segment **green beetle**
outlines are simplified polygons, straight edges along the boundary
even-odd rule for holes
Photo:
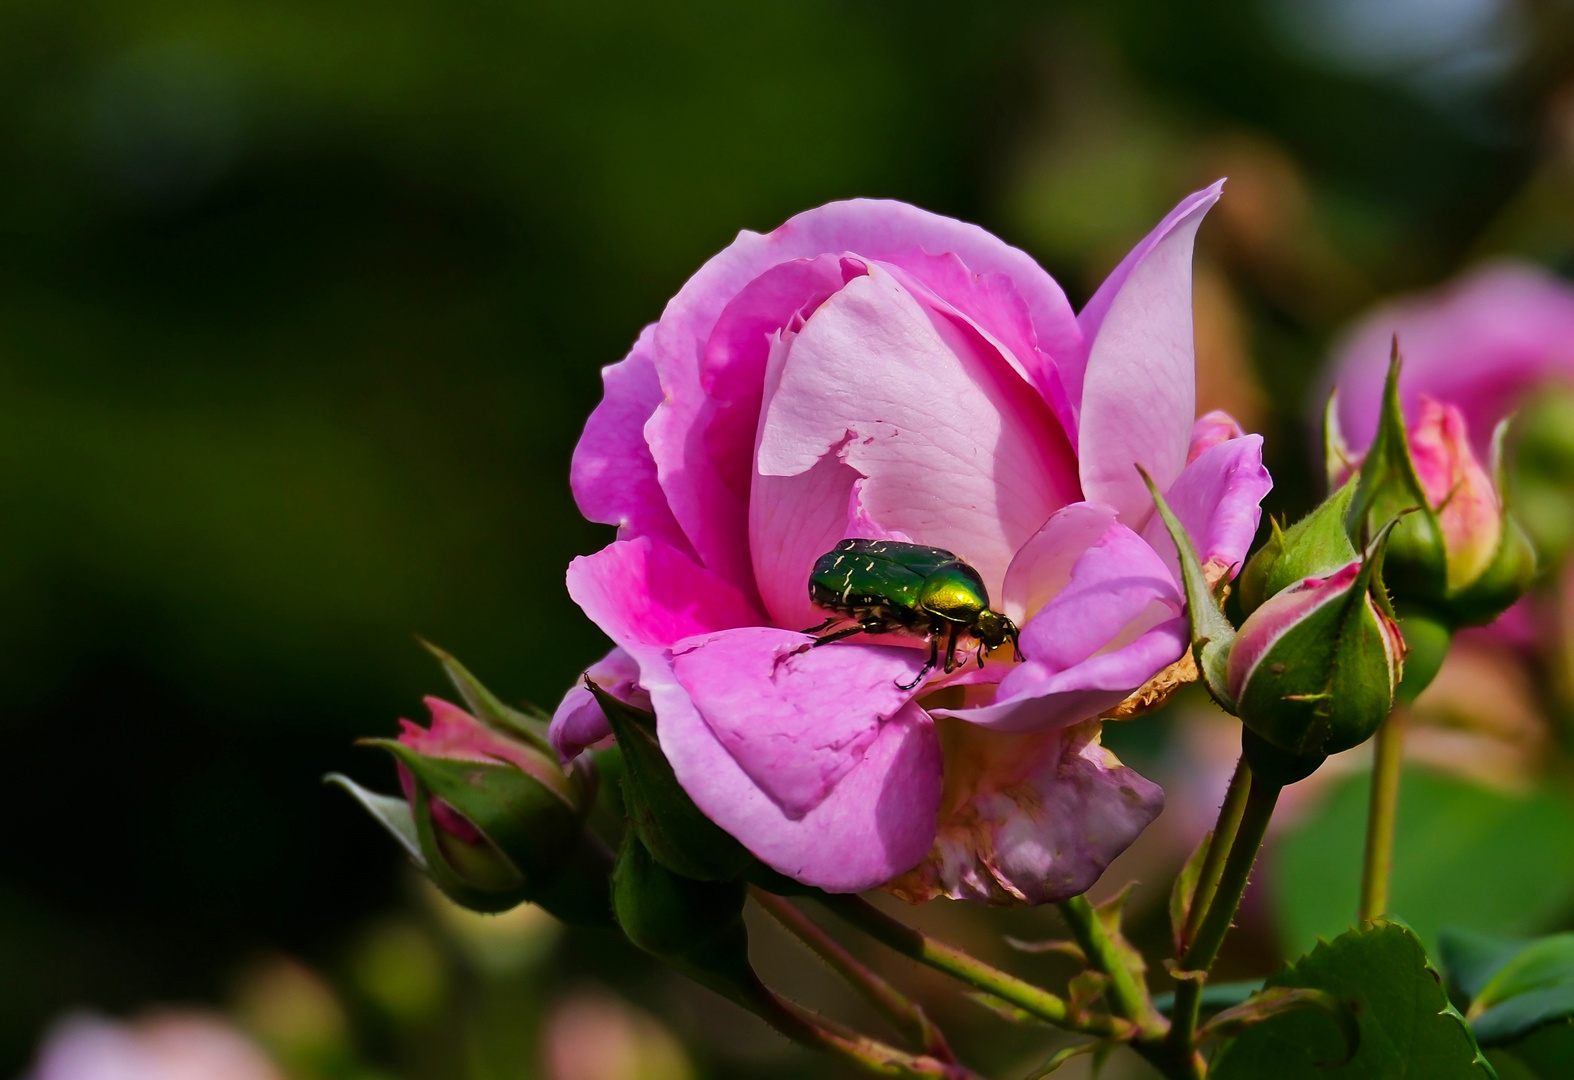
[[[928,660],[911,684],[899,684],[903,690],[914,689],[939,662],[940,638],[947,638],[944,671],[949,675],[958,665],[955,655],[959,636],[967,634],[977,641],[976,659],[982,667],[984,654],[1010,641],[1017,659],[1021,659],[1017,626],[1010,618],[990,608],[987,589],[979,573],[960,557],[944,549],[894,541],[847,538],[816,560],[808,581],[810,602],[831,615],[825,622],[804,632],[816,635],[847,619],[854,623],[818,637],[817,646],[859,634],[901,633],[925,638],[931,646]]]

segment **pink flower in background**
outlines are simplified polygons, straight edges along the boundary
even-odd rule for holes
[[[618,541],[569,567],[569,593],[618,646],[591,674],[612,692],[656,712],[660,745],[695,803],[772,868],[829,891],[861,891],[905,873],[903,895],[1042,902],[1082,892],[1159,811],[1160,790],[1115,760],[1083,722],[1113,708],[1182,656],[1188,639],[1173,550],[1135,466],[1151,473],[1217,575],[1233,574],[1245,557],[1268,486],[1259,440],[1216,414],[1195,423],[1190,260],[1196,228],[1221,191],[1217,184],[1184,200],[1120,265],[1077,316],[1056,283],[1028,257],[980,229],[899,203],[856,199],[801,214],[767,235],[746,232],[691,278],[625,360],[604,370],[606,392],[574,453],[572,488],[586,517],[620,527]],[[802,631],[825,617],[810,605],[806,583],[815,560],[846,537],[900,540],[952,550],[980,572],[993,606],[1021,625],[1021,663],[1006,650],[905,691],[922,668],[928,647],[893,635],[857,636],[817,649]],[[566,760],[609,732],[577,688],[554,717],[553,739]]]
[[[1556,378],[1574,382],[1574,287],[1530,264],[1503,262],[1487,265],[1433,292],[1402,298],[1363,316],[1335,351],[1329,383],[1339,387],[1339,412],[1344,435],[1357,450],[1368,446],[1376,430],[1392,339],[1397,333],[1405,364],[1399,392],[1409,426],[1420,421],[1425,397],[1457,409],[1478,460],[1487,461],[1494,428],[1536,387]]]
[[[170,1012],[127,1025],[83,1014],[68,1016],[51,1027],[33,1067],[23,1080],[255,1080],[284,1080],[284,1075],[253,1042],[225,1020],[197,1012]]]

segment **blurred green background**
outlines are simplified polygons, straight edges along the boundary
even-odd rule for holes
[[[689,1048],[636,1017],[646,1076],[823,1075],[826,1066],[718,1029],[703,993],[678,990],[615,941],[559,940],[538,922],[465,929],[424,899],[375,825],[319,778],[337,768],[388,789],[392,770],[353,738],[386,731],[444,685],[412,634],[450,648],[504,696],[550,706],[604,645],[561,588],[565,563],[609,538],[577,517],[566,483],[569,456],[599,379],[691,271],[733,237],[835,197],[887,195],[980,223],[1039,257],[1077,302],[1179,196],[1223,174],[1232,180],[1200,243],[1198,313],[1203,396],[1270,434],[1273,511],[1299,513],[1319,495],[1309,464],[1308,393],[1331,334],[1377,296],[1443,279],[1473,257],[1510,250],[1574,270],[1574,48],[1568,4],[1545,0],[1223,0],[1213,3],[706,2],[345,0],[7,0],[0,9],[0,686],[0,1076],[23,1070],[48,1019],[70,1006],[126,1015],[163,1001],[233,1008],[304,1076],[568,1077],[544,1060],[537,1017],[554,1002],[643,1001]],[[998,1063],[1048,1044],[965,1012]],[[1133,760],[1162,771],[1163,718],[1114,739]],[[1568,883],[1552,888],[1544,922],[1568,913]],[[788,958],[782,978],[818,979]],[[514,944],[473,948],[475,932]],[[1260,971],[1280,946],[1260,940]]]

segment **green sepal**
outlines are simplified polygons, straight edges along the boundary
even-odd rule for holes
[[[464,908],[482,913],[494,913],[509,910],[528,899],[523,875],[507,856],[483,835],[479,845],[466,845],[436,827],[431,810],[431,793],[418,779],[414,786],[412,814],[423,856],[425,874],[452,900]]]
[[[1242,752],[1251,768],[1253,776],[1272,786],[1283,787],[1306,778],[1318,769],[1327,758],[1326,754],[1315,752],[1299,754],[1278,747],[1251,729],[1242,725]]]
[[[742,917],[748,887],[740,880],[700,881],[674,872],[655,858],[633,829],[625,837],[613,874],[613,902],[618,923],[631,943],[673,965],[688,976],[735,1000],[754,976],[748,960],[748,936]]]
[[[1248,616],[1268,598],[1306,578],[1328,576],[1356,559],[1359,555],[1346,530],[1346,522],[1359,482],[1353,475],[1317,507],[1286,531],[1274,523],[1270,540],[1249,561],[1240,578],[1240,594],[1243,616]]]
[[[421,847],[418,830],[408,802],[400,797],[387,796],[368,790],[343,774],[331,773],[323,778],[325,783],[339,787],[352,796],[395,840],[422,872],[428,869]]]
[[[1444,600],[1447,590],[1447,552],[1437,515],[1428,503],[1411,455],[1398,387],[1402,364],[1396,336],[1386,380],[1378,429],[1359,472],[1359,485],[1347,519],[1347,529],[1352,540],[1363,547],[1381,524],[1403,517],[1390,541],[1384,567],[1384,578],[1392,592],[1406,604],[1430,605]]]
[[[1448,615],[1454,628],[1488,624],[1519,599],[1530,586],[1539,569],[1539,562],[1535,546],[1512,511],[1504,447],[1509,421],[1503,420],[1494,431],[1492,454],[1495,484],[1500,504],[1500,536],[1492,560],[1475,579],[1449,596],[1447,602]]]
[[[728,881],[742,877],[756,859],[741,844],[702,813],[678,781],[657,740],[655,716],[619,700],[589,679],[584,682],[605,714],[621,751],[623,764],[623,801],[634,830],[650,854],[665,867],[690,879],[705,881]]]
[[[1224,614],[1218,600],[1209,585],[1189,535],[1170,509],[1148,473],[1139,464],[1137,468],[1149,490],[1159,514],[1176,548],[1181,568],[1194,656],[1204,685],[1219,704],[1231,713],[1235,713],[1235,703],[1228,690],[1227,677],[1228,656],[1236,631]]]
[[[1432,616],[1419,612],[1410,612],[1398,619],[1407,650],[1403,667],[1403,676],[1395,692],[1396,699],[1408,705],[1430,684],[1440,669],[1451,643],[1452,632],[1447,625]]]
[[[511,763],[469,761],[427,756],[395,740],[378,739],[364,741],[387,750],[414,775],[418,790],[429,791],[471,822],[514,868],[522,880],[543,879],[561,865],[580,834],[581,816],[579,809],[565,801],[560,793]],[[444,851],[470,846],[444,836]],[[499,871],[498,883],[501,888],[507,876]]]
[[[1185,928],[1189,918],[1201,872],[1214,836],[1213,830],[1209,830],[1204,834],[1173,884],[1168,905],[1174,948],[1176,957],[1184,955],[1190,943],[1185,934]]]
[[[1314,1063],[1320,1068],[1338,1067],[1350,1061],[1358,1051],[1360,1042],[1360,1026],[1349,1003],[1324,990],[1310,987],[1275,986],[1266,988],[1239,1004],[1220,1011],[1197,1031],[1197,1042],[1202,1043],[1218,1038],[1232,1037],[1254,1025],[1300,1009],[1317,1009],[1335,1020],[1344,1041],[1344,1055],[1336,1060]]]
[[[488,726],[525,741],[555,761],[556,753],[548,739],[549,719],[543,714],[533,715],[507,705],[488,689],[449,652],[418,636],[419,643],[438,660],[472,713]]]

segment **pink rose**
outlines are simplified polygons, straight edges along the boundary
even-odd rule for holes
[[[979,228],[890,201],[852,200],[806,212],[766,235],[746,232],[693,276],[623,361],[604,369],[606,395],[589,420],[572,462],[572,488],[587,518],[619,526],[619,540],[569,567],[569,593],[618,646],[593,675],[614,694],[648,703],[676,777],[703,811],[778,872],[831,891],[860,891],[904,874],[903,895],[1039,902],[1081,893],[1159,811],[1162,793],[1097,745],[1097,730],[1077,725],[1114,707],[1185,653],[1187,632],[1173,549],[1135,466],[1147,468],[1217,572],[1232,575],[1244,559],[1269,485],[1259,438],[1214,415],[1195,425],[1190,253],[1197,227],[1221,191],[1217,184],[1184,200],[1113,272],[1078,316],[1040,266]],[[848,537],[900,540],[954,551],[980,572],[993,606],[1021,625],[1021,662],[1007,648],[908,690],[928,654],[923,641],[863,634],[817,649],[803,630],[825,619],[809,602],[807,582],[814,560]],[[609,733],[576,690],[554,717],[553,740],[566,759]]]
[[[283,1074],[253,1041],[223,1018],[200,1012],[187,1011],[158,1014],[128,1025],[84,1014],[69,1015],[53,1025],[26,1080],[216,1080],[284,1080]]]

